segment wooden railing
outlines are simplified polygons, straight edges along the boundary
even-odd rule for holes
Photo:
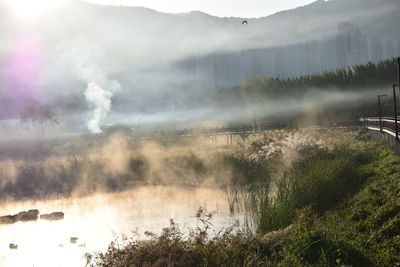
[[[197,136],[208,136],[231,135],[239,135],[243,136],[260,133],[270,130],[284,129],[288,129],[295,128],[285,123],[264,123],[266,124],[246,125],[241,125],[222,127],[204,127],[194,128],[172,129],[167,129],[152,131],[152,135],[163,136],[180,136],[184,137]],[[328,128],[338,128],[343,127],[347,128],[352,127],[360,127],[363,125],[361,121],[357,120],[348,120],[346,121],[333,121],[328,123],[318,125],[314,125],[313,127]],[[146,132],[141,135],[146,135]]]

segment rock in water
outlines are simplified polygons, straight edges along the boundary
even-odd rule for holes
[[[27,212],[21,212],[13,216],[16,216],[16,221],[20,221],[24,222],[29,221],[36,221],[38,219],[39,211],[40,210],[35,209],[34,210],[30,210]]]
[[[40,219],[43,220],[51,220],[49,221],[63,220],[64,218],[64,213],[62,212],[55,212],[48,214],[44,214],[40,215]]]
[[[11,243],[10,242],[9,248],[13,250],[14,250],[18,249],[18,245]]]
[[[0,224],[12,224],[20,221],[23,222],[31,221],[35,221],[38,219],[39,211],[40,210],[34,209],[32,210],[27,211],[29,212],[24,211],[14,215],[9,215],[0,217]]]
[[[38,218],[39,214],[39,210],[37,209],[31,209],[33,210],[29,210],[28,213],[28,217],[31,221],[32,220],[36,221]]]
[[[15,217],[11,215],[6,215],[8,216],[4,216],[0,217],[0,224],[12,224],[16,222]]]

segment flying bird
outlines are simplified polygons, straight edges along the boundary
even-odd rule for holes
[[[249,21],[245,20],[242,22],[242,26],[244,24],[248,24],[248,22]]]

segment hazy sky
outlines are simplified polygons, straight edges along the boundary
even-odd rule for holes
[[[284,10],[291,9],[314,2],[316,0],[89,0],[87,1],[105,4],[127,5],[132,6],[141,6],[150,8],[169,13],[176,13],[187,12],[195,10],[202,11],[212,15],[221,16],[250,17],[260,17],[265,16]]]

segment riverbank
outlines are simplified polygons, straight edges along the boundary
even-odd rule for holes
[[[263,266],[396,266],[400,264],[400,204],[398,200],[400,193],[400,158],[386,148],[370,139],[366,132],[341,134],[339,141],[306,149],[297,149],[298,155],[292,159],[292,163],[283,170],[275,170],[273,175],[256,175],[271,169],[258,168],[256,173],[250,172],[254,177],[258,177],[256,185],[245,193],[252,198],[239,197],[235,200],[241,202],[243,207],[247,207],[247,218],[255,228],[252,233],[244,228],[240,231],[229,228],[212,237],[208,234],[212,229],[212,218],[207,214],[199,213],[198,220],[203,223],[188,236],[181,234],[179,227],[173,223],[159,235],[153,235],[150,241],[122,240],[111,244],[106,253],[88,256],[94,266]],[[248,147],[240,152],[269,151],[259,139],[250,142]],[[259,204],[252,207],[246,204],[246,199],[252,199]]]

